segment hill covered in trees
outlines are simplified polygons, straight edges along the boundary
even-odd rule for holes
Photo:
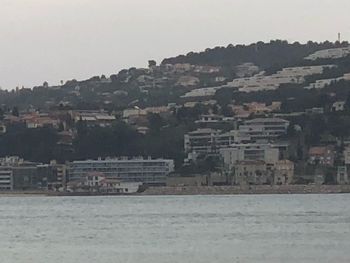
[[[257,65],[263,69],[267,69],[272,67],[294,65],[300,62],[305,57],[319,50],[349,46],[348,42],[337,43],[327,42],[319,43],[310,41],[305,44],[300,44],[299,42],[289,43],[287,41],[279,40],[275,40],[268,43],[260,42],[248,45],[237,45],[235,46],[231,44],[226,47],[221,47],[209,48],[202,52],[197,53],[191,52],[186,55],[181,55],[176,57],[164,59],[162,64],[166,64],[187,63],[197,65],[213,65],[225,67],[234,67],[243,63],[251,62]]]

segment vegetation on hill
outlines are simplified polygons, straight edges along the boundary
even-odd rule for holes
[[[209,48],[202,52],[197,53],[191,52],[186,55],[182,55],[172,58],[168,58],[163,60],[162,64],[167,64],[186,63],[198,65],[214,65],[226,67],[234,67],[243,63],[251,62],[259,66],[264,69],[277,68],[282,66],[294,64],[300,62],[305,57],[319,50],[340,47],[349,46],[348,42],[337,43],[327,42],[319,43],[310,41],[305,44],[300,44],[299,42],[289,43],[287,41],[279,40],[274,40],[268,43],[260,42],[248,45],[229,45],[226,47],[217,47],[210,49]]]

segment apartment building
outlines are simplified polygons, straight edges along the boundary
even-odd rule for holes
[[[277,118],[259,118],[245,121],[244,124],[239,126],[239,130],[241,134],[250,137],[252,141],[265,140],[272,140],[277,138],[287,133],[287,130],[289,126],[290,122],[286,120]]]
[[[77,181],[81,180],[91,173],[96,172],[101,173],[108,178],[112,178],[117,179],[123,182],[141,182],[150,185],[166,185],[166,178],[170,173],[174,171],[174,161],[165,159],[121,158],[114,158],[114,159],[75,161],[70,163],[68,168],[69,178],[70,181]]]
[[[277,145],[267,144],[263,144],[250,143],[246,144],[233,144],[226,148],[220,149],[220,154],[223,160],[225,168],[231,172],[237,162],[244,161],[262,161],[269,165],[273,165],[279,161],[280,151]]]
[[[271,183],[272,179],[272,177],[270,173],[267,168],[266,163],[262,161],[238,161],[234,166],[234,184],[241,185],[258,185],[267,184]]]
[[[186,153],[207,154],[218,154],[220,149],[226,148],[232,144],[237,142],[248,141],[251,139],[246,136],[241,136],[240,132],[236,130],[233,130],[229,132],[222,132],[221,130],[217,130],[209,128],[205,128],[203,129],[199,129],[184,135],[184,147]]]
[[[1,167],[0,165],[0,191],[9,191],[13,190],[13,173],[11,168],[9,167]]]

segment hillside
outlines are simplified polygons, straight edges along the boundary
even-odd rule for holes
[[[303,58],[319,50],[330,48],[347,46],[346,42],[341,44],[328,42],[320,43],[310,42],[306,44],[295,43],[291,44],[285,41],[272,41],[268,43],[260,42],[246,46],[241,45],[224,47],[218,47],[198,53],[191,53],[173,58],[165,59],[158,67],[154,61],[150,61],[150,67],[143,69],[132,68],[123,70],[109,77],[103,76],[95,76],[90,79],[81,81],[73,80],[68,81],[60,86],[51,86],[47,83],[32,89],[20,88],[14,91],[0,91],[0,102],[5,110],[16,106],[23,110],[29,107],[44,109],[54,108],[63,105],[75,109],[96,109],[103,108],[109,110],[119,110],[135,104],[140,107],[165,105],[182,101],[181,96],[185,95],[188,91],[200,88],[222,86],[240,76],[249,76],[264,69],[266,76],[288,66],[300,66],[310,64],[318,64],[322,63],[304,61]],[[246,68],[246,63],[251,63],[249,67],[254,68],[249,72]]]
[[[70,80],[58,86],[51,86],[47,83],[31,89],[21,88],[12,91],[0,90],[0,156],[18,155],[30,160],[45,162],[55,159],[62,163],[69,160],[115,156],[146,156],[170,158],[175,160],[177,168],[181,169],[187,153],[184,147],[184,135],[201,128],[206,128],[208,115],[221,120],[217,123],[210,123],[210,127],[222,133],[233,130],[246,121],[256,117],[283,117],[304,131],[296,136],[293,130],[286,139],[290,145],[299,145],[297,150],[292,148],[291,159],[301,162],[305,160],[305,152],[310,146],[323,144],[325,139],[343,141],[350,136],[349,122],[350,106],[350,48],[347,43],[324,43],[290,44],[285,41],[272,41],[268,43],[259,43],[246,46],[230,46],[226,48],[216,48],[197,53],[166,59],[160,65],[151,60],[148,68],[132,68],[123,70],[110,76],[96,76],[86,80]],[[208,170],[215,170],[216,163],[206,160],[192,170],[182,172],[204,172]]]

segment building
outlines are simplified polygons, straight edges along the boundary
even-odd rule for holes
[[[138,192],[142,183],[138,182],[121,182],[120,180],[111,178],[105,178],[101,183],[99,190],[102,193],[113,193],[126,194],[130,194]]]
[[[270,144],[261,144],[250,143],[246,144],[232,144],[226,148],[220,149],[220,154],[223,159],[224,165],[227,170],[231,171],[237,162],[244,161],[262,161],[269,165],[273,165],[278,162],[280,154],[279,148],[277,146]]]
[[[349,54],[350,56],[350,47],[344,47],[340,48],[336,48],[321,50],[314,53],[306,57],[305,60],[310,60],[314,61],[318,59],[336,59],[348,56]]]
[[[227,84],[228,87],[238,88],[239,91],[244,92],[253,92],[267,90],[275,90],[279,88],[283,84],[301,84],[305,82],[305,77],[312,75],[318,74],[322,74],[326,68],[331,68],[336,66],[333,65],[321,65],[317,66],[310,66],[296,67],[284,68],[276,73],[268,76],[265,76],[263,72],[255,75],[251,77],[242,78],[238,78]]]
[[[294,176],[294,163],[288,160],[281,160],[277,162],[276,162],[274,166],[274,184],[279,185],[287,185],[292,184]]]
[[[271,184],[272,180],[271,175],[268,170],[265,162],[261,161],[238,161],[234,166],[234,184],[241,185],[254,185]]]
[[[350,165],[350,146],[346,146],[348,147],[345,147],[343,154],[344,156],[345,165]]]
[[[227,117],[220,115],[210,114],[212,115],[202,115],[199,120],[198,120],[194,123],[200,124],[207,125],[214,124],[212,125],[221,124],[230,123],[234,124],[235,120],[235,118],[231,117]]]
[[[267,140],[272,140],[286,134],[290,123],[286,120],[277,118],[256,118],[258,119],[248,120],[244,122],[244,125],[240,125],[239,128],[240,133],[250,137],[252,141]]]
[[[102,111],[91,111],[85,110],[87,111],[74,111],[71,113],[73,117],[75,122],[82,121],[88,126],[93,127],[99,126],[100,127],[109,127],[116,121],[116,117],[111,115],[106,112]]]
[[[309,161],[308,159],[309,164],[316,165],[333,166],[334,164],[335,154],[334,147],[332,146],[319,146],[315,147],[311,147],[309,150]]]
[[[337,184],[343,185],[345,184],[349,184],[349,178],[348,173],[347,166],[338,166],[337,171]]]
[[[193,187],[205,186],[208,185],[208,181],[207,176],[201,175],[190,175],[188,176],[171,176],[167,177],[166,185],[169,187],[192,186]]]
[[[11,173],[11,190],[26,190],[39,189],[57,190],[65,188],[66,180],[66,169],[65,165],[60,165],[53,161],[49,164],[45,164],[26,161],[16,156],[9,156],[11,157],[0,158],[0,171],[6,175],[6,180],[8,183],[8,177]]]
[[[69,181],[78,181],[80,180],[90,173],[95,172],[103,173],[108,178],[117,179],[123,182],[141,182],[148,185],[165,185],[167,176],[174,171],[174,161],[172,160],[161,159],[125,158],[115,158],[113,159],[76,161],[69,163]]]
[[[213,97],[220,88],[221,90],[221,87],[210,87],[208,88],[201,88],[192,90],[186,93],[186,94],[180,97],[184,98],[188,98],[201,97]]]
[[[232,144],[236,142],[249,141],[249,137],[241,137],[239,131],[233,130],[229,132],[222,132],[221,130],[217,130],[209,128],[202,129],[198,129],[194,131],[184,135],[184,146],[185,152],[192,156],[187,159],[196,159],[194,156],[204,154],[204,155],[213,154],[219,154],[220,149],[229,147]]]
[[[13,190],[13,173],[11,168],[9,167],[4,167],[0,166],[0,191],[9,191]]]

